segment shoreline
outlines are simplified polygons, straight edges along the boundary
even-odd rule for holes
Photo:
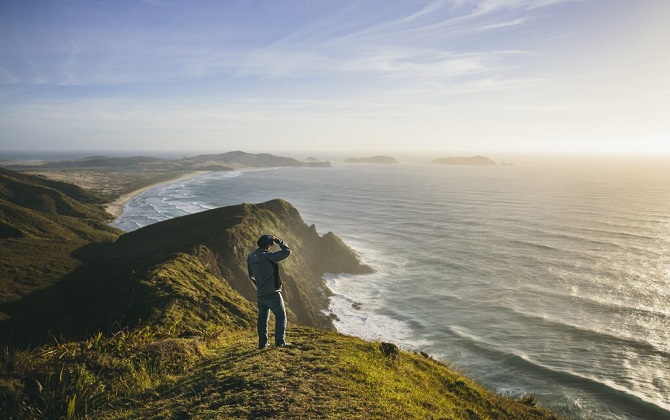
[[[198,171],[194,172],[191,172],[175,178],[165,181],[155,183],[122,195],[113,202],[105,204],[105,211],[114,217],[112,219],[117,219],[123,212],[125,205],[129,203],[133,199],[144,192],[152,188],[159,186],[190,179],[210,173],[212,171]]]

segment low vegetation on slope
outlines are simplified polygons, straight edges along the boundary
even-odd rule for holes
[[[55,214],[95,220],[109,220],[110,217],[99,204],[100,198],[74,185],[35,176],[26,175],[0,168],[0,200],[48,214]]]
[[[107,224],[109,216],[99,203],[97,197],[74,185],[21,174],[0,168],[0,303],[18,299],[34,291],[46,287],[74,270],[81,264],[72,254],[78,249],[92,241],[100,243],[112,243],[121,232]],[[0,321],[6,317],[0,308]]]
[[[287,348],[256,349],[256,338],[252,329],[233,331],[223,328],[212,328],[194,337],[175,337],[170,330],[146,328],[117,332],[110,337],[95,335],[84,341],[48,345],[29,352],[4,352],[0,357],[0,408],[7,418],[41,417],[46,418],[152,419],[233,418],[456,419],[550,419],[555,417],[545,409],[536,406],[532,396],[520,400],[502,397],[487,390],[447,366],[424,355],[399,351],[393,344],[368,342],[332,332],[304,327],[293,327],[287,331],[294,345]]]
[[[493,394],[443,364],[422,355],[400,351],[393,344],[373,343],[331,332],[306,328],[293,328],[288,331],[294,343],[290,348],[274,348],[263,351],[254,350],[255,338],[251,333],[242,333],[219,344],[195,367],[171,386],[157,389],[154,397],[146,400],[141,407],[117,412],[114,416],[151,419],[170,418],[282,418],[407,419],[451,418],[456,419],[526,419],[553,418],[547,411],[534,406],[531,397],[525,403]]]
[[[319,236],[314,226],[307,226],[290,204],[280,199],[255,205],[246,204],[213,210],[160,223],[123,235],[96,217],[96,204],[83,203],[64,190],[37,182],[28,189],[55,200],[53,206],[27,208],[33,197],[4,186],[1,219],[13,237],[0,238],[0,291],[7,291],[32,274],[43,282],[28,286],[19,298],[0,300],[0,414],[2,418],[499,418],[553,418],[547,411],[534,407],[534,398],[528,398],[525,403],[495,395],[428,357],[399,351],[391,344],[367,342],[322,329],[293,326],[297,323],[314,327],[331,327],[321,312],[328,297],[321,276],[326,272],[368,273],[371,269],[360,264],[354,252],[332,233]],[[288,331],[293,347],[256,350],[254,292],[247,277],[245,257],[261,233],[273,233],[286,239],[296,252],[282,266],[292,327]],[[78,215],[63,214],[59,199],[76,209],[83,207]]]
[[[335,235],[330,233],[320,236],[313,225],[309,226],[303,221],[298,212],[290,203],[280,199],[258,204],[244,204],[211,210],[154,224],[121,236],[115,245],[134,257],[142,256],[143,261],[160,258],[175,252],[183,252],[194,247],[204,246],[219,257],[218,265],[222,275],[234,289],[251,301],[255,301],[255,291],[248,277],[246,257],[256,246],[255,242],[260,235],[267,233],[284,238],[295,252],[281,264],[284,295],[290,310],[289,319],[304,325],[332,327],[331,322],[321,311],[328,306],[326,285],[322,277],[325,272],[369,273],[373,271],[370,267],[360,264],[355,253]]]
[[[73,168],[63,168],[47,166],[37,166],[23,172],[29,174],[74,184],[86,189],[99,197],[101,202],[110,203],[116,200],[123,195],[160,183],[176,179],[191,172],[183,170],[152,170],[124,169],[115,167]]]
[[[167,261],[151,268],[137,279],[133,303],[117,301],[117,307],[108,306],[115,300],[114,294],[108,299],[100,298],[97,307],[100,313],[111,319],[135,318],[143,321],[134,323],[132,327],[109,327],[105,333],[99,331],[84,339],[64,340],[58,337],[51,337],[48,344],[33,350],[19,350],[14,346],[6,346],[0,355],[0,411],[9,418],[43,417],[54,418],[88,415],[97,411],[132,405],[138,399],[146,398],[155,387],[183,373],[196,364],[215,338],[244,330],[252,330],[255,325],[255,307],[218,276],[211,254],[205,249],[198,249],[192,254],[177,254]],[[68,322],[89,325],[94,314],[88,310],[74,307],[57,317],[59,323],[52,331],[68,331]],[[91,297],[91,290],[84,290],[76,296],[83,298]],[[66,300],[64,305],[77,304]]]

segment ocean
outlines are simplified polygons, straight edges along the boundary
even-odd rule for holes
[[[393,342],[406,349],[426,352],[503,395],[519,396],[534,393],[540,403],[571,419],[670,419],[670,173],[664,165],[636,165],[623,162],[612,165],[583,161],[572,164],[537,164],[485,167],[449,166],[422,164],[374,165],[337,165],[331,168],[283,168],[234,172],[216,172],[150,189],[128,203],[114,225],[126,231],[167,219],[222,206],[281,198],[293,204],[308,224],[314,223],[321,234],[332,231],[358,252],[362,260],[378,271],[371,275],[330,275],[325,278],[333,294],[329,311],[337,316],[336,329],[345,334]]]

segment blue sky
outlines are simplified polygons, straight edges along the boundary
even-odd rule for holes
[[[0,150],[63,150],[286,151],[355,151],[361,153],[637,153],[670,154],[670,0],[480,0],[408,1],[298,0],[290,1],[62,0],[3,0],[0,4]]]

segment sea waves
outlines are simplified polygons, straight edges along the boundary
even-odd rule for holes
[[[185,215],[192,214],[215,208],[216,206],[206,204],[207,190],[209,183],[240,176],[241,172],[233,171],[211,173],[198,177],[154,187],[142,193],[125,205],[123,214],[112,223],[116,227],[127,232],[132,231],[150,224]],[[202,200],[204,194],[205,201]]]
[[[116,225],[127,231],[160,220],[226,205],[283,198],[295,205],[307,223],[338,234],[378,271],[366,276],[328,275],[325,280],[333,293],[329,312],[336,316],[338,331],[375,340],[392,341],[410,350],[424,351],[464,371],[488,386],[510,396],[535,392],[542,403],[572,418],[670,418],[670,332],[668,328],[670,290],[670,174],[645,172],[645,176],[628,177],[618,171],[574,171],[535,167],[455,167],[432,165],[356,165],[327,168],[298,168],[228,173],[217,173],[150,190],[129,203]]]

